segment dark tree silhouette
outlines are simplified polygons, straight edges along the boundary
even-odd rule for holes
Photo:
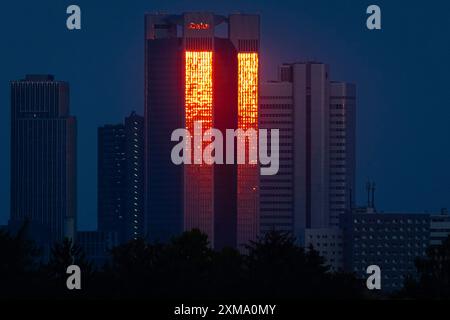
[[[31,294],[31,290],[27,290],[32,284],[37,272],[39,266],[38,259],[40,257],[41,251],[37,248],[33,242],[27,239],[26,234],[28,227],[28,222],[25,222],[14,236],[8,232],[0,230],[0,297],[14,297],[23,295],[29,293]]]
[[[50,296],[64,297],[83,296],[89,295],[91,284],[94,278],[94,270],[92,262],[88,261],[82,248],[78,245],[73,243],[71,239],[65,238],[61,243],[55,242],[50,251],[50,256],[48,262],[41,267],[42,283],[45,292]],[[77,265],[81,270],[82,291],[71,291],[67,290],[66,281],[69,275],[66,273],[67,269],[70,265]]]
[[[208,289],[208,296],[212,298],[218,297],[231,299],[234,298],[242,292],[247,284],[244,275],[244,258],[235,248],[225,248],[220,251],[213,253],[210,278]]]
[[[159,275],[159,279],[171,284],[171,288],[167,286],[159,280],[159,285],[164,296],[169,297],[181,297],[206,296],[210,283],[210,273],[213,255],[213,252],[210,246],[207,235],[201,232],[197,228],[189,232],[185,232],[181,235],[172,239],[164,248],[158,261],[156,273]]]
[[[142,296],[150,294],[154,284],[151,282],[154,277],[155,264],[161,255],[162,245],[156,244],[149,244],[142,239],[136,239],[112,249],[112,265],[104,270],[111,274],[111,280],[117,283],[115,294],[129,296]]]
[[[311,286],[309,281],[317,281],[317,276],[323,273],[323,262],[319,260],[308,261],[304,249],[295,245],[295,238],[288,233],[271,231],[261,238],[247,246],[248,254],[246,258],[247,278],[250,282],[248,286],[250,290],[247,294],[265,297],[282,298],[296,294],[305,295]]]
[[[66,271],[68,266],[73,265],[77,265],[83,270],[83,274],[86,275],[92,274],[93,270],[93,266],[91,262],[87,260],[86,255],[83,250],[79,245],[73,243],[72,239],[65,238],[62,243],[55,243],[51,249],[51,253],[47,267],[50,277],[55,278],[66,278]]]
[[[99,271],[93,271],[92,265],[87,260],[81,248],[75,245],[68,239],[54,245],[48,263],[37,268],[34,262],[35,250],[32,244],[20,233],[15,237],[0,232],[0,249],[2,253],[0,263],[1,276],[10,286],[0,286],[0,292],[9,297],[14,286],[17,296],[63,298],[124,298],[177,299],[185,299],[267,298],[272,299],[324,298],[349,298],[362,297],[362,283],[352,275],[341,273],[331,273],[319,253],[312,248],[306,250],[296,244],[295,238],[286,233],[272,231],[245,248],[245,255],[230,247],[219,251],[212,250],[207,236],[198,230],[192,230],[174,238],[167,244],[149,243],[142,239],[134,240],[112,249],[111,254],[111,262]],[[82,273],[82,291],[68,291],[65,283],[67,279],[66,268],[73,263],[81,267]],[[11,282],[19,278],[22,282]]]
[[[398,297],[403,298],[428,299],[446,299],[450,298],[450,236],[439,246],[430,246],[427,250],[427,256],[424,258],[418,258],[415,263],[417,272],[417,277],[410,276],[406,278],[403,290],[399,292]]]
[[[247,248],[249,253],[246,259],[247,263],[247,274],[245,278],[250,280],[249,286],[251,290],[245,295],[258,297],[288,299],[304,298],[308,299],[321,298],[336,298],[340,299],[361,297],[364,289],[362,281],[358,280],[354,275],[343,273],[331,273],[324,260],[314,248],[310,246],[307,250],[298,246],[294,237],[288,233],[276,231],[271,231],[257,241],[250,244]]]

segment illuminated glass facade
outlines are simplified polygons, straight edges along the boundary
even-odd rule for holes
[[[204,132],[212,127],[213,115],[212,68],[212,52],[195,52],[187,51],[185,54],[185,116],[186,128],[191,133],[193,139],[194,127],[194,122],[201,122],[203,130],[197,134],[203,135]],[[202,153],[191,150],[193,162],[197,164],[202,162]],[[203,147],[208,143],[205,141]]]
[[[259,64],[258,59],[258,53],[242,53],[238,53],[238,76],[239,80],[238,85],[239,119],[239,128],[246,130],[250,128],[258,130],[258,68]]]
[[[185,120],[186,128],[191,133],[192,143],[195,135],[200,135],[195,138],[200,140],[204,132],[212,127],[213,115],[213,101],[212,52],[204,51],[185,51]],[[204,141],[202,146],[192,145],[198,150],[191,150],[193,164],[185,166],[185,207],[184,226],[185,230],[189,230],[197,228],[207,233],[212,240],[214,238],[213,215],[213,165],[202,164],[203,150],[208,143]],[[194,132],[194,123],[199,121],[202,125],[202,132]]]
[[[258,210],[258,202],[259,166],[256,159],[250,159],[249,156],[252,148],[257,150],[257,145],[246,144],[246,159],[245,164],[238,165],[238,229],[237,233],[238,237],[237,241],[238,245],[248,243],[249,239],[254,241],[259,231]],[[238,55],[238,127],[243,130],[253,129],[258,131],[258,76],[259,70],[258,53],[254,52],[240,52]],[[238,138],[244,146],[246,137],[241,135]]]
[[[174,143],[170,141],[171,131],[184,126],[194,139],[194,122],[202,122],[201,135],[211,127],[221,131],[224,137],[226,129],[249,128],[258,128],[258,82],[259,16],[238,14],[225,17],[206,12],[191,12],[180,15],[150,14],[146,16],[145,36],[146,42],[145,127],[146,181],[145,190],[147,223],[150,238],[165,241],[182,231],[197,228],[206,233],[212,246],[219,249],[226,246],[235,247],[240,243],[255,239],[258,231],[258,182],[259,168],[257,164],[243,165],[239,175],[237,164],[206,164],[202,153],[210,141],[209,137],[204,137],[202,145],[195,146],[192,138],[192,147],[187,151],[191,153],[193,163],[177,166],[170,162],[170,153]],[[227,22],[229,28],[228,37],[218,37],[215,33],[216,26]],[[238,193],[238,176],[242,178]]]

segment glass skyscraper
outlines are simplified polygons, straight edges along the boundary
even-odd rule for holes
[[[34,240],[41,244],[48,244],[54,241],[60,241],[65,237],[74,238],[76,223],[76,120],[69,112],[69,86],[67,82],[56,81],[52,75],[27,75],[25,79],[11,82],[11,213],[10,226],[18,228],[27,221],[29,230]]]
[[[258,129],[259,47],[259,15],[233,15],[226,17],[206,12],[193,12],[180,15],[150,14],[146,16],[145,39],[145,68],[146,186],[146,223],[150,237],[164,241],[184,230],[199,229],[207,234],[213,247],[236,246],[255,239],[259,230],[258,218],[259,166],[255,164],[242,165],[220,164],[194,164],[175,166],[170,159],[171,150],[174,144],[170,139],[172,132],[178,128],[187,128],[192,134],[195,122],[202,122],[202,134],[207,130],[213,128],[220,130],[225,137],[225,129]],[[228,23],[228,37],[216,36],[216,27],[224,23]],[[195,161],[198,156],[192,149]]]

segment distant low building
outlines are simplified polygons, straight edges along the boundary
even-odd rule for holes
[[[330,267],[331,272],[343,270],[344,265],[343,260],[343,234],[341,229],[337,228],[323,228],[321,229],[305,229],[305,238],[301,241],[304,247],[307,249],[311,246],[326,260],[326,264]]]
[[[341,215],[341,224],[344,234],[344,267],[346,271],[351,272],[362,278],[367,278],[366,268],[371,265],[378,265],[381,270],[381,283],[383,291],[394,291],[402,288],[406,275],[415,275],[415,258],[426,256],[426,250],[429,245],[430,233],[430,214],[404,213],[378,213],[370,209],[366,210],[357,209],[350,214]]]
[[[117,233],[113,232],[89,231],[78,231],[77,234],[76,242],[84,251],[88,260],[92,261],[95,266],[101,267],[110,260],[111,254],[111,249],[118,245],[119,241]]]

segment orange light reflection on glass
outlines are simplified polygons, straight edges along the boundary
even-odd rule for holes
[[[258,53],[238,53],[238,111],[238,128],[245,130],[252,128],[256,130],[258,129],[258,59]],[[241,137],[240,139],[245,139],[245,137]],[[249,152],[245,154],[248,156]]]
[[[212,82],[213,84],[212,73],[213,66],[212,63],[212,51],[185,51],[185,99],[186,129],[190,132],[192,138],[194,133],[194,122],[202,122],[202,132],[201,134],[212,127],[213,113],[212,109],[213,99]],[[193,156],[194,163],[202,162],[202,153],[204,146],[210,143],[205,141],[200,151],[195,158]],[[205,137],[206,140],[210,137]]]

